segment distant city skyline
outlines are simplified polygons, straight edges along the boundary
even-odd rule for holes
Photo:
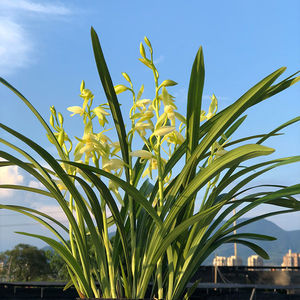
[[[238,256],[234,255],[228,257],[224,256],[215,256],[212,262],[212,265],[216,267],[219,266],[226,266],[230,267],[235,266],[246,266],[250,267],[255,266],[263,266],[264,264],[264,260],[258,255],[252,255],[247,258],[247,263],[244,263],[242,258]],[[283,267],[300,267],[300,253],[294,252],[293,253],[291,249],[289,249],[287,253],[282,257],[282,261],[283,261],[281,265]]]

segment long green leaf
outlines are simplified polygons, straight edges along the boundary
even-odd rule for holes
[[[295,118],[294,118],[290,120],[287,122],[286,122],[275,129],[262,138],[257,142],[257,144],[261,144],[262,143],[271,136],[272,136],[280,130],[299,121],[300,121],[300,116]]]
[[[72,255],[70,251],[68,251],[65,247],[55,240],[48,237],[43,236],[35,234],[28,233],[22,232],[16,232],[16,233],[32,237],[37,238],[45,242],[55,250],[63,259],[67,264],[70,269],[76,274],[76,279],[77,279],[81,282],[82,286],[85,290],[80,292],[87,297],[93,297],[93,293],[91,288],[84,275],[81,267]]]
[[[178,191],[189,175],[190,171],[194,169],[203,155],[222,133],[250,106],[261,97],[268,87],[284,72],[285,68],[280,68],[262,80],[248,91],[233,104],[229,107],[222,113],[220,117],[214,118],[205,123],[213,123],[213,124],[209,131],[201,141],[184,167],[181,172],[173,188],[170,192],[171,195],[176,195]]]
[[[122,246],[123,244],[123,249],[128,273],[130,269],[129,265],[129,255],[128,248],[126,242],[126,237],[124,225],[124,221],[121,216],[119,212],[118,208],[109,190],[100,178],[99,178],[90,171],[88,170],[83,170],[85,173],[91,180],[100,193],[102,197],[107,204],[111,212],[120,235]],[[131,275],[129,272],[128,274],[129,278]]]
[[[187,108],[187,113],[186,117],[187,123],[187,131],[186,135],[187,145],[186,160],[188,160],[196,147],[197,147],[199,141],[198,137],[199,133],[200,121],[201,110],[202,96],[204,84],[205,73],[203,53],[202,47],[200,47],[196,55],[193,65],[191,73],[188,93]]]
[[[61,158],[62,159],[66,160],[67,158],[64,153],[55,136],[52,131],[48,125],[39,113],[29,101],[15,88],[7,82],[7,81],[0,77],[0,82],[3,84],[15,93],[26,105],[33,113],[45,129],[47,133],[51,138]]]
[[[185,203],[187,201],[203,186],[211,179],[217,174],[218,174],[223,170],[228,167],[238,164],[243,161],[259,156],[263,155],[267,155],[275,151],[273,149],[266,147],[253,144],[254,145],[247,145],[241,146],[230,151],[226,153],[222,156],[214,161],[208,166],[204,169],[199,172],[196,176],[189,184],[176,200],[176,206],[173,206],[168,215],[166,221],[167,226],[170,226],[174,220],[174,219]],[[166,212],[163,211],[165,215]]]
[[[4,205],[0,204],[0,209],[6,209],[18,212],[19,213],[23,214],[35,220],[47,228],[53,233],[56,235],[56,236],[66,248],[69,248],[65,240],[59,232],[52,226],[41,218],[35,215],[38,215],[49,220],[57,225],[66,232],[68,232],[68,230],[63,224],[47,214],[40,212],[36,210],[21,206],[13,205]]]
[[[41,195],[49,197],[54,198],[52,194],[44,190],[39,189],[31,187],[19,185],[2,184],[1,183],[0,188],[9,189],[19,190],[28,191],[34,193],[41,194]]]
[[[0,123],[0,127],[19,139],[30,147],[35,151],[51,166],[58,176],[62,181],[70,193],[73,197],[77,205],[80,207],[81,213],[80,217],[84,215],[86,221],[91,233],[94,229],[93,222],[88,212],[84,202],[81,195],[68,175],[59,164],[56,159],[51,156],[48,152],[39,145],[23,135],[8,127]],[[83,267],[85,268],[85,272],[88,273],[89,264],[88,259],[86,239],[85,235],[81,233],[84,231],[82,222],[79,220],[78,224],[82,226],[80,230],[72,213],[69,209],[64,198],[61,194],[58,188],[53,181],[53,185],[55,189],[47,183],[42,183],[54,194],[56,199],[59,203],[66,215],[74,231],[77,240],[79,252],[83,263]],[[24,169],[32,174],[37,173],[33,168],[29,169],[28,165],[15,158],[10,155],[0,151],[0,155],[6,159],[11,160],[22,167]],[[35,176],[40,182],[44,182],[45,180],[39,173],[33,176]]]
[[[124,181],[118,177],[101,169],[83,164],[74,162],[70,162],[66,161],[65,163],[70,164],[77,167],[83,171],[86,170],[99,174],[107,178],[112,180],[117,184],[127,193],[138,203],[144,208],[155,221],[157,225],[161,226],[162,222],[160,218],[157,214],[157,213],[148,201],[136,188]]]
[[[114,122],[118,136],[120,144],[122,154],[124,162],[125,162],[126,176],[128,182],[130,181],[128,165],[129,165],[129,158],[128,147],[126,139],[126,133],[123,118],[121,112],[120,107],[110,75],[105,60],[101,47],[98,36],[92,26],[91,29],[91,36],[94,54],[95,60],[100,78],[108,101]]]
[[[209,221],[209,216],[215,212],[222,204],[220,203],[215,206],[210,208],[195,215],[184,221],[175,228],[172,231],[168,232],[168,228],[164,226],[162,231],[160,231],[159,236],[153,235],[151,245],[148,250],[148,256],[143,263],[144,267],[144,273],[141,278],[140,285],[141,290],[138,296],[142,297],[147,288],[147,284],[151,276],[153,268],[155,267],[158,260],[171,244],[174,240],[191,226],[195,223],[202,219]]]

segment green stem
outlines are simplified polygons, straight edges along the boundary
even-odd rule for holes
[[[115,288],[115,276],[114,272],[113,263],[111,255],[111,247],[108,235],[107,217],[106,214],[106,207],[104,204],[102,209],[103,227],[103,235],[105,250],[106,250],[107,260],[109,275],[110,290],[110,294],[109,296],[113,298],[117,298],[117,296]]]
[[[201,204],[200,211],[204,206],[208,195],[211,185],[211,183],[209,182],[208,181],[205,193]]]
[[[133,201],[132,197],[129,197],[129,209],[130,227],[131,247],[131,253],[132,261],[131,259],[132,279],[132,297],[135,297],[136,293],[136,233],[135,214],[135,210]]]
[[[78,261],[78,254],[79,252],[79,257],[82,264],[82,266],[85,276],[86,279],[88,279],[88,276],[86,268],[82,254],[82,253],[79,248],[78,250],[79,250],[77,254],[76,241],[74,241],[73,230],[71,224],[69,224],[69,235],[71,248],[72,254],[76,261],[77,259]],[[74,208],[73,203],[73,198],[71,194],[69,197],[69,207],[71,212],[73,213]],[[79,285],[81,291],[85,290],[84,289],[80,281],[78,281],[78,285]]]
[[[162,271],[162,257],[158,260],[157,267],[157,275],[158,291],[158,299],[163,299],[163,288]]]
[[[132,278],[131,295],[134,299],[136,296],[136,290],[137,292],[136,285],[137,284],[136,277],[136,226],[135,219],[136,221],[135,210],[135,206],[133,200],[131,196],[128,196],[129,202],[129,212],[130,230],[131,252],[131,266]],[[133,185],[132,178],[132,160],[130,156],[129,159],[129,169],[130,185]],[[132,146],[131,148],[133,138],[133,134],[132,134],[129,139],[128,147],[130,153],[132,150]],[[133,92],[133,101],[135,104],[135,95]],[[132,122],[132,127],[134,126],[134,122]]]

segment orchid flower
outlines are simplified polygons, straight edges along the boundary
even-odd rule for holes
[[[99,122],[99,123],[103,128],[105,124],[109,122],[108,121],[106,117],[106,116],[110,115],[109,113],[105,111],[105,109],[100,106],[97,107],[92,110],[98,118]]]
[[[82,107],[78,106],[70,106],[72,107],[68,107],[67,110],[73,113],[69,116],[75,116],[73,115],[80,114],[78,115],[82,116],[84,112],[84,109]]]

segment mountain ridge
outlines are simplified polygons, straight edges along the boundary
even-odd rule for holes
[[[287,231],[283,229],[271,221],[264,219],[249,224],[244,227],[237,230],[238,233],[257,233],[265,235],[269,235],[278,239],[274,241],[253,241],[258,245],[262,247],[270,256],[270,260],[264,260],[264,265],[269,265],[280,266],[282,262],[284,256],[290,248],[294,252],[300,252],[300,230]],[[230,244],[225,244],[221,246],[208,257],[203,263],[203,265],[212,265],[213,258],[217,255],[220,256],[224,256],[228,257],[234,255],[234,246],[231,242]],[[242,245],[238,244],[237,249],[238,256],[243,260],[243,265],[247,265],[247,260],[248,256],[255,254],[254,251]],[[52,247],[46,246],[41,249],[46,250],[50,250]],[[240,223],[248,219],[241,219],[236,222]],[[109,236],[113,236],[112,232]],[[225,221],[221,225],[223,225]]]
[[[264,265],[276,265],[280,266],[283,260],[283,257],[288,251],[290,249],[294,252],[300,252],[300,230],[287,231],[283,229],[274,223],[268,220],[264,219],[247,225],[237,230],[237,233],[256,233],[265,235],[269,235],[278,239],[274,241],[253,241],[260,246],[269,254],[270,258],[269,260],[264,260]],[[220,247],[205,260],[203,264],[206,265],[212,265],[213,258],[217,255],[220,256],[226,256],[226,257],[234,255],[234,248],[233,244],[225,244]],[[247,258],[252,255],[255,254],[254,251],[242,245],[237,244],[237,254],[243,261],[243,265],[247,265]],[[236,222],[240,223],[248,219],[241,219]]]

